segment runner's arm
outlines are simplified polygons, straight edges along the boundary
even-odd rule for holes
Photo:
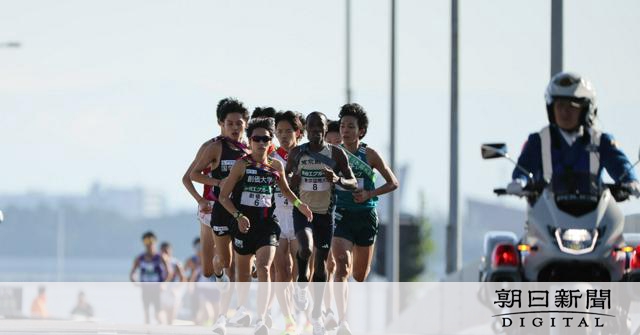
[[[299,186],[300,180],[299,176],[295,170],[299,161],[299,155],[300,151],[299,147],[294,147],[289,153],[287,163],[285,169],[286,176],[287,180],[290,185],[290,188],[297,189]]]
[[[208,142],[203,143],[199,149],[194,159],[189,166],[182,178],[182,182],[185,187],[194,199],[198,202],[202,199],[202,197],[195,188],[191,179],[190,174],[193,168],[199,160],[205,149],[210,142],[211,141],[206,141]]]
[[[344,188],[349,190],[353,190],[357,189],[357,180],[354,176],[352,171],[349,165],[347,156],[345,152],[341,149],[332,145],[334,155],[337,166],[342,175],[343,176],[338,179],[337,183]]]
[[[220,157],[222,151],[221,142],[216,141],[211,143],[204,149],[203,153],[191,170],[189,174],[190,179],[199,183],[214,186],[218,186],[220,183],[220,179],[212,178],[201,172],[204,170],[211,164],[211,168],[214,169],[219,165]]]
[[[170,266],[170,264],[168,260],[166,255],[162,255],[161,258],[162,263],[167,272],[165,278],[163,278],[162,282],[168,282],[172,276],[173,271]]]
[[[374,150],[370,148],[367,148],[367,158],[371,165],[375,170],[379,171],[382,176],[386,182],[385,184],[371,191],[368,191],[368,198],[370,198],[391,192],[395,190],[399,187],[399,182],[394,173],[386,163],[382,157]]]
[[[284,197],[288,199],[290,203],[295,204],[299,202],[297,207],[307,218],[310,221],[312,221],[313,217],[312,213],[307,204],[300,202],[300,199],[293,193],[288,184],[286,178],[283,178],[284,173],[284,169],[280,161],[274,160],[271,166],[276,169],[281,176],[277,182],[281,192]]]
[[[134,274],[137,269],[139,266],[139,259],[140,258],[136,257],[133,264],[132,268],[130,272],[129,278],[131,282],[135,282]]]
[[[186,280],[185,272],[182,266],[183,265],[179,263],[181,262],[176,262],[178,263],[176,267],[176,272],[178,276],[180,282],[185,282]]]
[[[238,181],[241,179],[245,172],[246,164],[244,160],[240,159],[235,162],[228,176],[226,181],[221,189],[218,201],[228,212],[232,214],[238,211],[231,200],[230,196]]]

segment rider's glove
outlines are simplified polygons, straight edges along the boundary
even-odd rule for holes
[[[521,196],[525,195],[524,194],[524,188],[527,184],[527,181],[523,179],[514,179],[513,181],[509,183],[505,191],[509,194]]]
[[[629,189],[631,194],[636,197],[640,197],[640,183],[637,181],[631,181],[633,182],[623,183],[623,186]]]

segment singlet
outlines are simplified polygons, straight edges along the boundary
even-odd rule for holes
[[[358,182],[358,189],[362,189],[370,191],[375,189],[375,174],[368,162],[366,155],[367,145],[361,142],[355,154],[350,153],[343,145],[344,152],[346,152],[349,160],[349,164]],[[337,201],[337,208],[358,209],[362,209],[375,208],[379,198],[374,197],[362,203],[356,203],[353,198],[353,193],[337,185],[336,187]]]
[[[294,206],[289,201],[282,193],[278,185],[276,185],[274,190],[275,194],[275,206],[276,206],[275,210],[278,212],[291,212]],[[281,147],[275,151],[270,155],[275,159],[279,160],[283,166],[286,166],[288,157],[288,152]]]
[[[160,253],[152,256],[150,260],[146,258],[144,253],[138,257],[139,262],[140,274],[140,282],[162,282],[167,274],[164,272]]]
[[[299,189],[299,196],[300,200],[308,205],[312,212],[319,214],[326,214],[332,212],[334,203],[334,187],[332,183],[326,179],[323,169],[330,168],[327,164],[317,160],[305,153],[305,146],[308,147],[308,145],[303,144],[298,162],[297,170],[301,177]],[[325,147],[318,153],[332,159],[332,145],[325,145]]]
[[[246,155],[246,151],[242,149],[233,149],[230,145],[227,140],[223,138],[221,141],[222,147],[222,151],[220,157],[220,161],[217,167],[211,171],[210,176],[217,179],[222,179],[226,178],[229,174],[236,160]],[[213,195],[214,199],[218,198],[221,189],[217,186],[213,186]]]
[[[241,180],[234,189],[232,197],[235,206],[244,214],[254,219],[264,220],[272,217],[274,206],[274,190],[277,180],[275,174],[266,168],[257,166],[246,157],[242,159],[247,162],[247,164],[244,175]],[[268,164],[274,159],[268,158]]]

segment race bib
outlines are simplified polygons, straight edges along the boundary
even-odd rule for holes
[[[303,177],[302,180],[301,186],[301,190],[306,191],[312,192],[317,191],[326,191],[330,190],[330,183],[324,177],[320,178],[313,178]]]
[[[279,193],[275,193],[276,200],[275,198],[276,203],[276,207],[283,208],[292,207],[289,201],[282,193],[278,192]]]
[[[253,207],[272,207],[272,196],[269,194],[265,194],[250,192],[242,192],[241,199],[241,204],[246,206]]]

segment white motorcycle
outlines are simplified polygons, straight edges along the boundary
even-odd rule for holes
[[[582,282],[609,281],[640,281],[640,239],[637,234],[623,234],[624,216],[617,203],[628,199],[631,191],[620,184],[603,184],[592,176],[573,173],[565,176],[554,177],[548,182],[542,181],[525,187],[522,193],[513,194],[504,189],[494,189],[497,195],[515,195],[527,198],[528,204],[524,235],[519,238],[512,232],[487,232],[484,241],[484,252],[479,271],[479,281],[578,281]],[[482,145],[483,159],[506,158],[530,176],[533,176],[509,157],[504,143]]]

